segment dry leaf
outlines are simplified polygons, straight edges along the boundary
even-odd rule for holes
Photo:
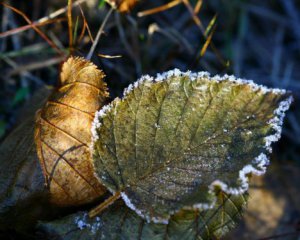
[[[138,2],[138,0],[106,0],[106,2],[107,2],[115,8],[118,9],[119,12],[129,12]]]
[[[50,190],[52,202],[61,206],[74,205],[78,205],[90,202],[101,196],[106,190],[100,185],[93,172],[90,153],[91,131],[90,131],[94,117],[94,113],[103,105],[108,95],[106,85],[103,81],[104,75],[94,64],[82,58],[75,58],[71,57],[63,64],[61,75],[61,87],[52,94],[45,105],[37,114],[35,133],[35,140],[39,158],[43,171],[47,186]]]

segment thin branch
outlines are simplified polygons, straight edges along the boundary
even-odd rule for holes
[[[64,18],[60,18],[56,19],[52,19],[39,23],[35,22],[35,23],[30,24],[9,30],[2,33],[0,33],[0,38],[4,38],[27,30],[33,28],[33,26],[39,27],[47,25],[53,23],[61,22],[67,20]]]
[[[64,60],[64,57],[55,57],[57,58],[52,58],[42,62],[38,62],[29,64],[28,65],[18,66],[19,67],[12,70],[7,74],[9,77],[14,75],[19,74],[23,72],[28,72],[34,70],[39,69],[53,65],[57,64]]]
[[[106,15],[99,29],[94,42],[93,43],[93,44],[87,56],[86,57],[87,60],[90,60],[93,54],[98,43],[103,32],[105,26],[114,9],[112,8],[110,8],[110,9]]]
[[[73,50],[73,30],[72,13],[72,5],[73,1],[72,0],[68,0],[68,8],[67,12],[68,22],[69,41],[70,56],[71,54],[72,56]]]
[[[182,0],[174,0],[170,2],[161,6],[147,10],[140,12],[136,15],[138,15],[138,17],[142,17],[153,14],[167,10],[176,6],[182,3]]]
[[[21,11],[5,3],[0,3],[4,6],[10,9],[18,14],[23,17],[26,22],[31,25],[34,30],[46,41],[47,41],[47,43],[61,55],[64,55],[64,53],[46,36],[40,29],[33,25],[32,21]]]
[[[34,26],[41,26],[45,24],[47,22],[63,14],[68,10],[68,6],[66,6],[50,14],[49,15],[39,19],[39,20],[33,22],[29,25],[24,26],[24,28],[19,28],[16,30],[9,33],[2,37],[7,37],[14,34],[19,33],[20,33],[29,29],[33,27]],[[79,0],[74,3],[73,2],[72,8],[73,8],[81,4],[82,3],[89,1],[90,0]]]
[[[121,197],[121,193],[120,192],[116,192],[116,193],[107,199],[98,206],[93,209],[89,212],[89,217],[92,218],[98,215],[99,214],[109,206],[112,204]]]

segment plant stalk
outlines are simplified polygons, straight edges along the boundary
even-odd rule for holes
[[[107,199],[99,205],[93,209],[89,212],[89,217],[92,218],[98,215],[109,206],[112,204],[121,197],[121,192],[116,192],[116,193]]]

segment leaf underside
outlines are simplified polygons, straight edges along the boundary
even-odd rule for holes
[[[199,77],[192,81],[189,76],[179,76],[173,75],[162,81],[154,81],[146,78],[135,85],[133,89],[127,91],[123,100],[117,99],[98,113],[98,118],[94,124],[99,127],[94,132],[94,167],[99,180],[112,192],[121,192],[123,198],[128,206],[147,219],[159,222],[166,222],[171,214],[185,207],[192,207],[199,203],[210,204],[213,198],[209,189],[212,183],[218,180],[241,193],[242,183],[239,178],[240,170],[248,164],[252,164],[257,171],[262,171],[263,166],[257,161],[253,160],[262,153],[267,152],[265,137],[276,133],[269,121],[274,118],[274,112],[282,101],[287,99],[289,95],[279,91],[266,91],[261,88],[255,88],[247,83],[239,83],[229,80],[216,81],[210,80],[208,76]]]
[[[87,213],[83,212],[70,215],[62,219],[51,222],[40,223],[39,227],[45,234],[56,239],[100,240],[109,239],[128,239],[132,240],[139,239],[148,240],[178,239],[193,240],[218,239],[225,234],[236,225],[236,221],[240,218],[242,210],[246,202],[247,195],[229,196],[222,192],[218,195],[216,207],[207,211],[193,210],[182,210],[170,218],[169,225],[149,223],[128,208],[122,202],[118,202],[110,207],[98,217],[92,219],[88,218]]]

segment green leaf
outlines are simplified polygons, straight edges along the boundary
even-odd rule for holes
[[[250,81],[236,79],[232,76],[216,77],[212,78],[206,73],[183,73],[178,70],[174,70],[157,76],[155,80],[147,75],[125,91],[123,100],[116,99],[109,105],[103,108],[96,115],[93,127],[93,154],[95,171],[100,181],[113,193],[120,193],[127,206],[149,221],[167,223],[170,215],[185,207],[196,208],[207,208],[213,206],[214,199],[213,190],[217,186],[229,194],[239,194],[245,192],[248,188],[248,175],[252,173],[263,174],[268,160],[266,155],[271,149],[270,145],[273,141],[277,141],[280,137],[284,112],[288,109],[292,99],[286,91],[259,86]]]
[[[66,240],[70,239],[87,240],[120,239],[126,240],[127,239],[133,240],[137,239],[150,240],[154,239],[158,240],[163,239],[183,239],[187,240],[200,239],[218,239],[235,226],[237,221],[241,215],[241,212],[246,202],[247,195],[229,196],[221,192],[218,195],[216,206],[212,209],[204,211],[194,210],[183,210],[171,217],[168,225],[162,224],[148,223],[134,212],[127,208],[122,202],[118,202],[105,211],[98,217],[90,219],[86,212],[80,212],[52,222],[44,222],[39,225],[39,229],[43,231],[46,235],[50,236],[54,239],[62,239]]]

